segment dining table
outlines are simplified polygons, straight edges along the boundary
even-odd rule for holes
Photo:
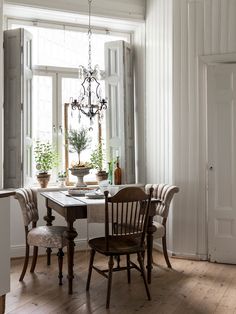
[[[78,234],[74,226],[74,222],[78,219],[87,219],[87,223],[105,223],[105,198],[100,199],[94,198],[91,199],[84,196],[78,196],[69,194],[67,191],[51,191],[49,192],[43,192],[39,193],[45,198],[47,212],[44,218],[47,226],[51,226],[55,218],[52,211],[54,211],[65,218],[67,225],[67,229],[65,233],[65,236],[67,240],[67,251],[68,273],[67,277],[68,279],[68,294],[73,294],[73,283],[74,273],[73,269],[74,263],[74,250],[75,244],[74,240]],[[150,207],[146,239],[147,263],[146,267],[148,283],[151,283],[152,260],[153,238],[153,234],[156,230],[156,228],[153,224],[153,218],[155,214],[155,210],[153,206]]]

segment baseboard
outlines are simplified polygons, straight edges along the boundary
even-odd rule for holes
[[[24,257],[25,255],[25,245],[21,244],[23,245],[16,245],[11,246],[10,251],[10,256],[11,258],[15,258]],[[78,239],[80,240],[75,240],[75,250],[78,251],[83,250],[88,250],[88,240],[86,239]],[[45,248],[39,248],[39,250],[38,254],[41,255],[46,255]],[[31,247],[30,254],[31,256],[33,251]],[[65,253],[67,251],[65,247],[64,249]],[[55,252],[56,254],[56,249]]]
[[[179,252],[168,250],[168,255],[172,257],[181,258],[187,259],[201,261],[199,260],[205,261],[209,260],[206,254],[197,254]],[[162,246],[163,245],[155,241],[153,243],[153,248],[157,250],[158,251],[163,252]]]

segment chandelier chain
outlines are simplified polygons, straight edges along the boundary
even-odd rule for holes
[[[92,63],[91,58],[91,37],[92,33],[91,24],[91,6],[92,0],[88,0],[89,8],[89,18],[88,33],[89,44],[88,51],[89,58],[88,61],[88,69],[91,73],[91,61]]]

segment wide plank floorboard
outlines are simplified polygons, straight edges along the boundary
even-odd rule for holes
[[[25,280],[21,284],[18,280],[22,269],[23,259],[13,259],[11,267],[11,291],[6,298],[6,313],[17,314],[48,314],[59,314],[74,313],[85,314],[89,313],[96,314],[110,313],[115,314],[145,313],[152,314],[160,313],[172,314],[189,314],[194,313],[199,314],[218,313],[216,314],[236,313],[236,266],[180,259],[171,258],[173,269],[167,269],[162,253],[154,252],[154,264],[152,276],[152,283],[150,287],[152,300],[148,301],[140,273],[134,270],[131,271],[131,284],[128,285],[126,272],[114,273],[113,278],[110,309],[106,311],[105,307],[107,280],[93,271],[89,293],[85,291],[89,257],[89,253],[78,251],[75,255],[75,263],[74,294],[70,296],[66,293],[68,288],[66,276],[67,268],[65,255],[63,286],[58,285],[58,274],[57,257],[53,254],[51,267],[46,266],[46,256],[39,256],[35,274],[26,273]],[[103,268],[107,268],[107,259],[97,253],[95,260],[96,264]]]

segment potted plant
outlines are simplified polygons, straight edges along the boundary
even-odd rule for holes
[[[99,143],[97,147],[93,151],[90,158],[90,163],[92,167],[93,168],[97,170],[96,176],[97,180],[98,181],[107,180],[108,176],[108,173],[104,170],[103,169],[104,158],[104,154],[102,146],[102,143]]]
[[[67,175],[66,171],[59,171],[57,176],[57,180],[59,183],[59,187],[63,187],[65,186],[65,182],[67,177]]]
[[[78,130],[71,130],[67,136],[68,141],[70,146],[70,152],[76,152],[78,156],[78,162],[72,164],[71,169],[70,167],[71,174],[77,176],[77,180],[76,187],[86,186],[86,185],[83,180],[84,175],[88,174],[91,167],[90,163],[81,161],[81,152],[88,148],[91,140],[88,134],[89,129],[84,128],[82,128]]]
[[[36,141],[36,145],[34,149],[34,156],[36,164],[36,168],[38,171],[37,178],[42,188],[46,188],[50,179],[50,175],[48,172],[53,169],[53,167],[57,166],[58,162],[58,155],[49,142],[44,142]]]

